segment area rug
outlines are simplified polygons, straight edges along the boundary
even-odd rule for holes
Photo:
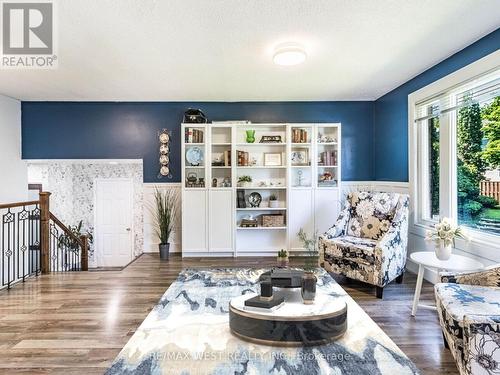
[[[232,298],[246,293],[259,291],[258,278],[266,269],[235,268],[231,269],[186,269],[182,271],[116,358],[105,374],[173,374],[194,375],[209,374],[213,375],[274,374],[334,374],[338,375],[377,374],[402,375],[419,373],[417,368],[380,328],[336,282],[328,273],[321,269],[315,271],[318,278],[318,292],[344,299],[348,305],[348,330],[342,338],[332,343],[319,346],[294,348],[274,347],[249,343],[234,336],[229,329],[228,305]]]

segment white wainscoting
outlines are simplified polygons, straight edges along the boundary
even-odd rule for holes
[[[161,190],[172,189],[179,195],[179,200],[177,223],[172,234],[170,249],[171,253],[181,253],[181,215],[181,203],[180,199],[181,193],[181,183],[144,183],[143,189],[144,199],[144,252],[149,253],[156,253],[159,251],[158,246],[159,242],[155,232],[151,208],[154,203],[154,197],[155,187]]]

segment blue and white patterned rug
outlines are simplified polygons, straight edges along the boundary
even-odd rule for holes
[[[215,375],[272,374],[337,374],[355,375],[360,374],[385,374],[394,375],[419,374],[419,370],[381,329],[337,283],[325,270],[317,270],[319,292],[345,299],[348,306],[348,330],[340,340],[321,346],[294,348],[280,348],[254,344],[243,341],[232,335],[229,329],[228,303],[233,297],[259,290],[258,277],[265,269],[187,269],[182,271],[119,354],[105,374],[175,374],[192,375],[211,374]]]

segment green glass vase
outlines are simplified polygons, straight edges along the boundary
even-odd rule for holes
[[[246,130],[246,142],[249,143],[254,143],[255,141],[255,130]]]

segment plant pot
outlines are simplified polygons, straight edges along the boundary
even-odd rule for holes
[[[270,200],[269,203],[269,207],[272,208],[279,208],[279,201],[277,200]]]
[[[241,187],[249,187],[251,186],[251,182],[245,181],[241,182],[238,182],[238,186]]]
[[[302,277],[302,287],[301,292],[304,304],[313,304],[314,302],[315,297],[316,293],[316,287],[317,279],[313,272],[304,272],[303,276]]]
[[[167,244],[159,244],[159,248],[160,258],[162,260],[168,260],[169,258],[169,253],[170,243],[165,243]]]
[[[287,257],[278,257],[277,259],[277,263],[278,267],[280,267],[284,268],[288,267],[289,263],[289,258]]]
[[[452,250],[452,245],[445,245],[441,240],[438,245],[437,243],[435,247],[435,251],[436,257],[440,260],[445,261],[450,259]]]

